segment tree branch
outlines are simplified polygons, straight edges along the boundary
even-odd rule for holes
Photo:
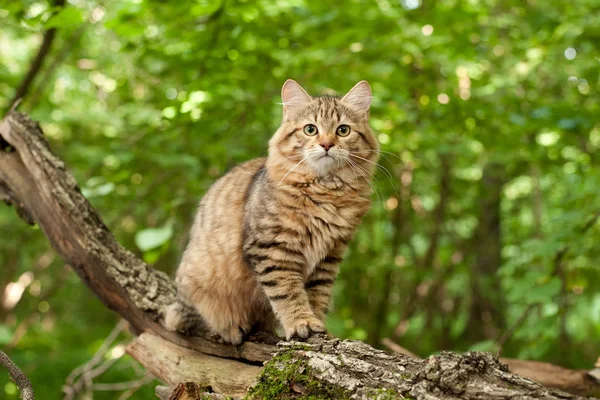
[[[10,103],[10,109],[14,108],[15,104],[26,96],[36,76],[40,70],[46,57],[50,50],[56,35],[56,28],[53,27],[47,30],[44,35],[42,42],[35,57],[31,62],[29,70],[16,91],[12,101]],[[54,0],[54,7],[62,8],[65,4],[65,0]]]
[[[571,245],[567,244],[560,250],[556,254],[554,258],[554,264],[553,275],[559,278],[561,285],[560,291],[556,298],[556,302],[559,306],[559,343],[561,352],[568,351],[569,344],[570,342],[566,326],[567,323],[568,303],[567,275],[563,263],[565,256],[569,252]],[[600,211],[598,211],[579,229],[580,235],[583,235],[596,224],[600,217]]]
[[[431,268],[436,255],[440,234],[442,233],[443,225],[445,221],[447,205],[450,195],[450,189],[451,169],[449,157],[446,155],[440,155],[440,173],[439,188],[440,198],[438,204],[432,213],[434,226],[430,236],[430,242],[423,260],[423,266],[428,269]]]
[[[65,400],[69,400],[74,399],[83,388],[92,385],[92,380],[103,373],[119,359],[117,358],[110,359],[98,367],[98,365],[104,358],[110,347],[125,328],[127,324],[125,320],[120,320],[106,338],[91,360],[73,370],[69,375],[62,390],[66,393]]]
[[[500,362],[507,365],[510,372],[526,377],[547,387],[563,390],[576,395],[587,396],[592,396],[600,391],[600,379],[594,379],[592,375],[595,370],[590,371],[582,370],[573,370],[543,362],[523,360],[507,358],[498,358]],[[402,354],[412,358],[420,360],[421,358],[389,339],[385,339],[382,344],[397,354]]]
[[[7,368],[12,380],[13,380],[21,392],[21,396],[23,400],[34,400],[34,393],[31,382],[23,372],[4,352],[0,350],[0,364],[6,368]]]
[[[52,75],[57,68],[64,60],[70,51],[82,36],[85,31],[86,25],[85,22],[73,32],[67,40],[65,45],[61,48],[60,53],[56,55],[49,67],[45,69],[45,71],[34,90],[28,104],[28,109],[33,109],[41,97],[44,91],[44,86],[49,82]]]

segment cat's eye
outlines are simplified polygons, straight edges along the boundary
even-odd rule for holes
[[[341,125],[337,128],[336,133],[337,135],[343,137],[348,136],[351,130],[349,126],[347,125]]]
[[[313,136],[317,134],[318,132],[318,130],[316,126],[312,124],[307,124],[304,128],[304,133],[309,136]]]

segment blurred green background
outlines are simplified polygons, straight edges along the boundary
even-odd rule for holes
[[[294,0],[250,1],[69,0],[63,9],[48,1],[0,0],[0,111],[4,115],[47,30],[56,27],[55,40],[20,109],[40,121],[53,149],[66,163],[120,242],[157,268],[172,274],[182,251],[196,204],[213,181],[238,162],[266,154],[267,142],[281,120],[279,91],[286,78],[296,78],[311,94],[344,93],[361,79],[367,79],[373,87],[372,123],[383,150],[372,207],[350,249],[335,287],[335,307],[328,320],[328,329],[337,336],[363,340],[381,348],[386,338],[424,357],[442,349],[502,351],[502,356],[547,361],[569,367],[590,368],[600,353],[600,196],[600,118],[600,3],[596,0],[437,0]],[[29,374],[40,399],[58,399],[69,372],[90,359],[118,321],[56,256],[39,230],[23,224],[12,208],[0,206],[0,346]],[[96,365],[111,367],[92,384],[133,381],[145,372],[122,352],[128,333],[121,333]],[[94,399],[152,398],[153,384],[145,385],[135,393],[94,385]],[[17,399],[17,388],[0,371],[0,398]],[[79,398],[90,398],[83,384]]]

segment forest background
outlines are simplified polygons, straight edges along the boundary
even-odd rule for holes
[[[255,1],[61,0],[0,0],[0,108],[3,116],[17,97],[24,97],[19,108],[40,122],[52,147],[70,169],[119,241],[157,268],[171,274],[178,262],[197,203],[212,182],[237,163],[266,154],[267,142],[282,118],[279,91],[286,78],[298,80],[311,94],[344,93],[360,80],[368,79],[374,91],[371,120],[383,150],[373,196],[373,206],[352,243],[335,286],[335,306],[328,319],[328,330],[338,337],[360,339],[383,349],[392,341],[424,357],[443,349],[501,351],[503,356],[546,361],[572,368],[590,368],[600,353],[600,173],[598,169],[600,141],[600,6],[596,0],[559,1],[437,0]],[[41,230],[24,225],[12,208],[0,206],[0,346],[25,370],[43,399],[62,398],[61,389],[71,371],[91,358],[118,322],[118,316],[105,308],[51,249]],[[129,337],[123,331],[104,357],[113,366],[97,380],[106,383],[135,380],[145,374],[122,350]],[[47,49],[25,93],[18,92],[45,42]],[[0,398],[17,399],[17,388],[0,373]],[[125,398],[124,390],[96,392],[97,399]],[[134,398],[151,398],[152,384],[134,393]]]

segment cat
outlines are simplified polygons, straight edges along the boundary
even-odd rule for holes
[[[251,330],[273,330],[281,325],[287,339],[307,339],[311,334],[326,331],[325,320],[330,304],[333,284],[345,250],[370,205],[371,181],[379,154],[379,145],[369,125],[371,89],[366,81],[359,82],[342,98],[326,95],[312,98],[297,82],[289,79],[282,86],[283,117],[281,125],[269,142],[268,157],[255,159],[237,166],[213,184],[201,201],[191,229],[190,237],[176,274],[177,293],[184,300],[167,307],[164,325],[171,330],[180,330],[191,322],[185,320],[191,306],[200,315],[193,323],[201,323],[228,344],[240,344]]]

